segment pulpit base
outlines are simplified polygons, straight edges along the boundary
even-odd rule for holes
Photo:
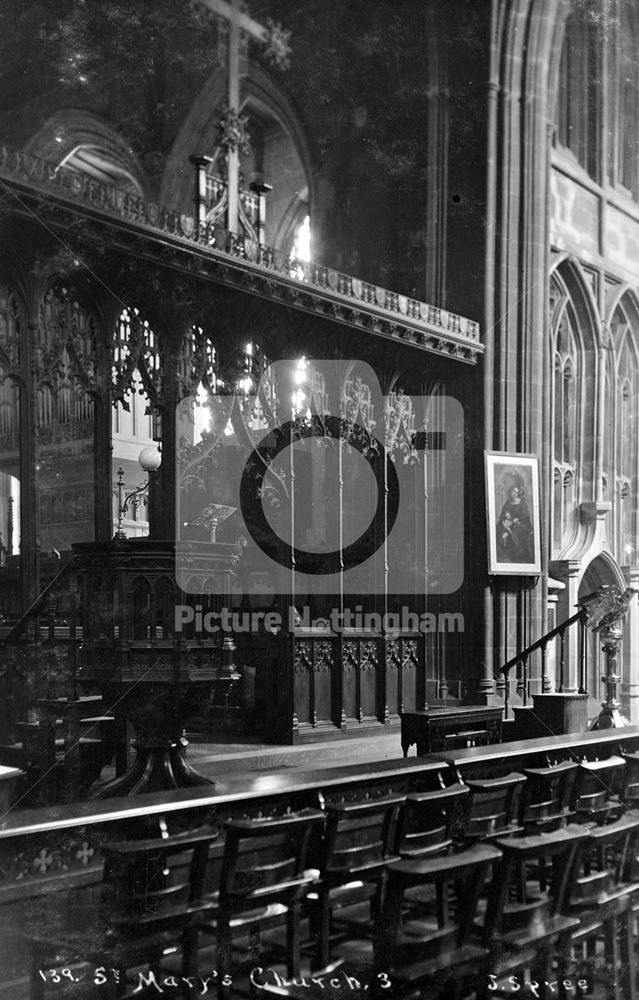
[[[622,728],[630,726],[631,722],[624,716],[618,708],[609,708],[604,705],[598,715],[589,726],[589,731],[603,730],[613,728]]]
[[[100,799],[124,795],[133,795],[143,793],[206,785],[214,786],[215,782],[203,776],[188,763],[184,755],[184,749],[177,741],[160,744],[136,744],[136,759],[131,769],[123,776],[107,783],[92,793],[91,798]]]

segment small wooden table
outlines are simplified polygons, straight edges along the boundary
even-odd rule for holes
[[[503,709],[499,707],[476,706],[432,707],[423,711],[401,713],[401,744],[404,757],[408,755],[409,746],[417,744],[417,756],[447,750],[447,737],[467,738],[466,746],[481,746],[500,743],[502,738],[502,721]]]

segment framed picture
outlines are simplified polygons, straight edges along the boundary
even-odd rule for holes
[[[488,545],[490,574],[516,575],[537,575],[541,573],[541,560],[538,458],[532,455],[485,452]]]

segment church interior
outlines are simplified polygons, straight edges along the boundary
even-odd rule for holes
[[[639,862],[639,0],[81,0],[6,0],[0,20],[0,1000],[113,997],[309,998],[336,992],[404,1000],[506,996],[638,999]]]

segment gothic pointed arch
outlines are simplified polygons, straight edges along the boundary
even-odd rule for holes
[[[605,404],[605,432],[607,436],[607,447],[604,452],[607,458],[606,476],[609,496],[613,503],[612,514],[612,548],[620,565],[634,565],[639,557],[636,548],[639,534],[639,305],[635,293],[627,290],[618,301],[610,317],[608,326],[610,340],[609,344]]]
[[[309,145],[301,122],[290,100],[262,68],[249,59],[247,76],[243,79],[241,113],[248,121],[249,147],[240,162],[242,196],[240,200],[245,226],[254,226],[257,209],[255,197],[249,189],[253,181],[265,182],[273,187],[267,200],[265,242],[289,253],[292,247],[291,226],[281,226],[295,197],[305,194],[307,208],[313,201],[313,175]],[[217,70],[209,79],[194,103],[179,132],[168,156],[160,192],[160,202],[180,207],[184,213],[194,214],[195,172],[187,157],[188,153],[209,156],[214,162],[207,167],[207,204],[211,221],[216,222],[224,213],[224,160],[219,142],[218,124],[221,110],[225,103],[225,75]],[[219,216],[214,215],[215,204],[219,206]]]

